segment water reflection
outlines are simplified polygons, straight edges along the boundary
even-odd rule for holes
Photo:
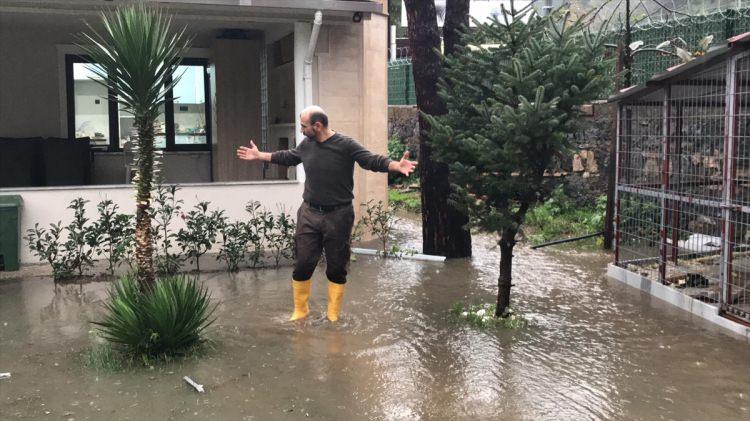
[[[290,268],[242,272],[231,276],[221,273],[202,274],[201,279],[220,303],[212,336],[216,346],[206,357],[175,362],[163,367],[118,373],[99,373],[81,367],[80,353],[91,345],[88,322],[101,314],[101,301],[106,295],[105,283],[56,286],[47,278],[0,282],[0,371],[12,371],[13,379],[0,381],[0,419],[55,417],[114,418],[246,419],[311,418],[362,419],[654,419],[747,418],[750,367],[746,364],[748,345],[691,316],[629,288],[603,278],[608,255],[551,250],[536,252],[521,248],[516,251],[513,306],[530,320],[529,328],[513,331],[498,329],[479,330],[457,323],[447,314],[454,301],[491,302],[495,298],[498,255],[491,237],[475,236],[475,257],[441,264],[360,257],[353,265],[340,324],[325,323],[326,280],[320,268],[313,278],[310,319],[302,323],[285,323],[291,309]],[[197,396],[179,380],[188,373],[207,387],[208,394]],[[420,229],[408,219],[400,224],[405,239],[416,237]]]

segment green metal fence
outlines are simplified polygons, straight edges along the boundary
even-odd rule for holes
[[[389,62],[388,69],[388,105],[416,105],[416,99],[411,61],[410,59],[398,59]]]
[[[655,46],[664,41],[680,38],[693,48],[697,47],[699,40],[708,35],[713,35],[715,45],[724,43],[727,38],[750,31],[750,8],[717,11],[706,15],[694,16],[685,16],[663,22],[636,25],[633,30],[632,37],[632,42],[643,41],[645,46]],[[388,71],[388,105],[416,105],[416,100],[411,62],[407,57],[389,62]],[[633,65],[633,84],[641,84],[657,73],[662,72],[679,62],[675,57],[656,52],[646,51],[635,55]],[[614,34],[611,39],[615,41],[624,34]]]

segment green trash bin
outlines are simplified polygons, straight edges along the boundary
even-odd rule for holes
[[[19,256],[21,240],[21,220],[22,200],[21,196],[14,195],[8,196],[0,196],[0,270],[7,271],[15,271],[19,269]]]

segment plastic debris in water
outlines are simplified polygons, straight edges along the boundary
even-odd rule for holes
[[[4,379],[8,379],[11,378],[11,373],[0,373],[0,380]]]
[[[200,393],[204,393],[205,391],[203,385],[197,383],[187,376],[185,376],[182,378],[198,392]]]

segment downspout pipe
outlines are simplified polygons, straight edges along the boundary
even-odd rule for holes
[[[306,107],[312,105],[312,66],[319,33],[322,22],[322,12],[318,9],[314,15],[314,20],[308,46],[303,65],[304,106]]]

